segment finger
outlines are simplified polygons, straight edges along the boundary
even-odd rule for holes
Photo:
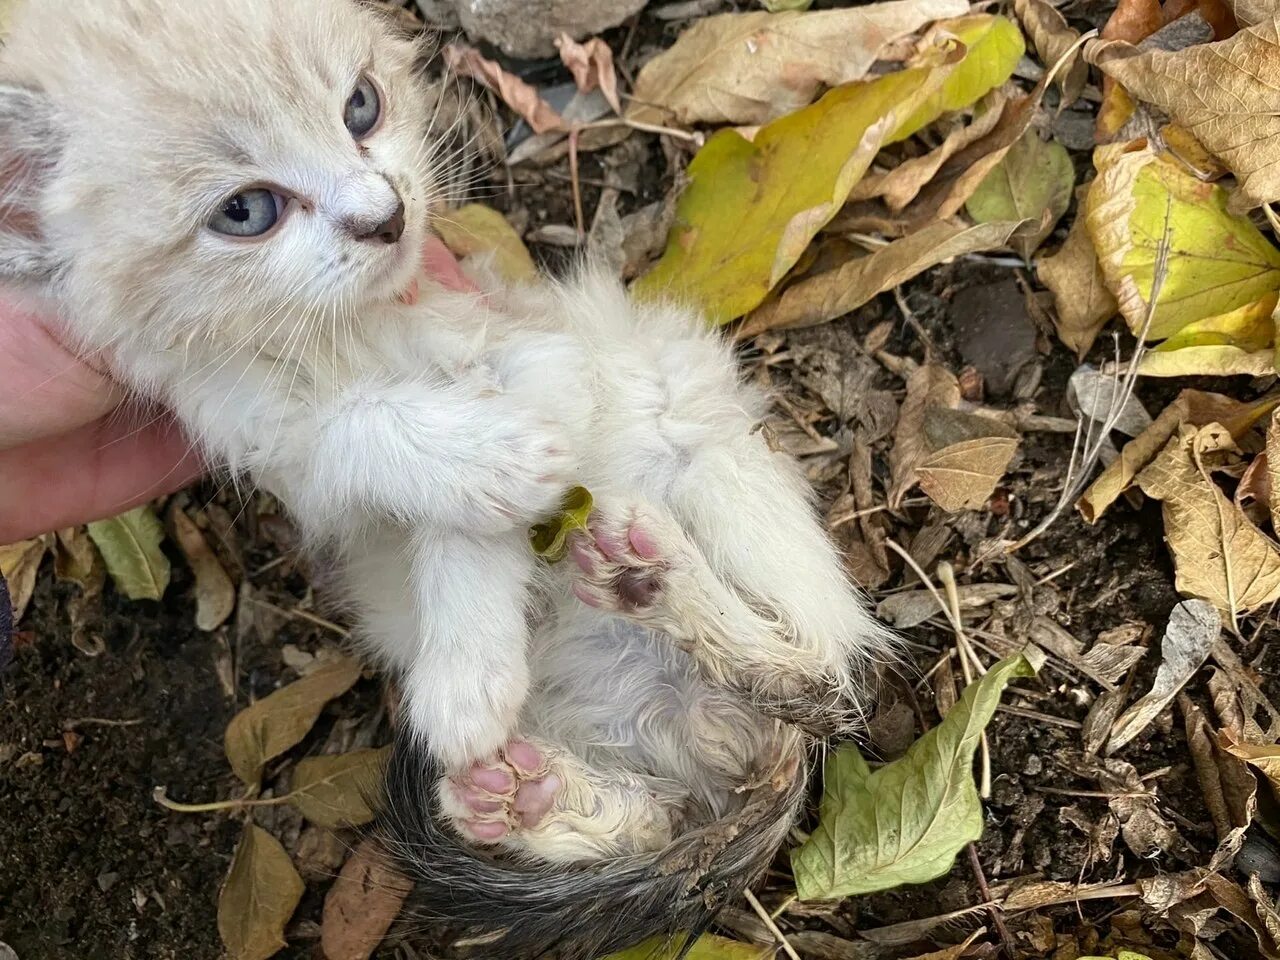
[[[0,395],[0,450],[48,436],[64,433],[99,419],[119,405],[123,391],[105,375],[80,361],[51,334],[43,319],[32,309],[0,300],[0,384],[4,385]]]
[[[0,452],[0,544],[9,543],[65,527],[113,516],[155,497],[181,488],[199,476],[203,468],[190,443],[168,418],[138,428],[136,419],[117,412],[57,437],[46,438]]]
[[[433,235],[426,242],[423,254],[423,263],[426,276],[431,280],[447,289],[462,292],[474,292],[479,289],[463,272],[458,260],[441,239]]]

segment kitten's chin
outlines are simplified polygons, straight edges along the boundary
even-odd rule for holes
[[[407,231],[393,254],[382,269],[376,272],[367,287],[366,299],[373,302],[403,301],[407,291],[416,290],[422,267],[422,252],[423,240],[417,237],[410,239]]]

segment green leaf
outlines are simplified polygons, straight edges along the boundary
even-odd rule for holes
[[[1074,183],[1074,169],[1067,149],[1055,141],[1043,141],[1035,130],[1028,130],[1010,149],[1003,159],[983,180],[965,205],[966,212],[978,223],[1032,219],[1037,228],[1013,240],[1010,245],[1026,260],[1051,232],[1070,204]]]
[[[312,823],[332,829],[365,825],[373,820],[375,813],[369,803],[378,796],[384,770],[391,748],[356,750],[346,754],[309,757],[299,762],[292,777],[289,801]]]
[[[248,707],[233,717],[225,732],[225,750],[233,771],[250,788],[258,787],[265,763],[300,742],[313,726],[326,703],[344,693],[354,685],[361,673],[360,663],[350,657],[339,657]]]
[[[252,823],[247,823],[218,899],[218,929],[230,960],[266,960],[285,947],[284,929],[301,899],[305,886],[281,844],[266,831]]]
[[[593,499],[591,493],[583,487],[574,487],[566,494],[561,507],[561,512],[550,520],[534,525],[530,531],[530,540],[534,553],[552,563],[562,560],[567,550],[567,538],[573,530],[586,529],[588,520],[593,509]]]
[[[688,960],[770,960],[776,951],[774,947],[742,943],[709,934],[701,936],[686,956]],[[671,938],[659,937],[652,938],[640,944],[609,956],[603,960],[673,960],[678,957],[687,935],[679,934]]]
[[[712,322],[725,323],[755,308],[794,266],[819,230],[835,216],[881,146],[910,134],[945,111],[970,104],[1009,77],[1021,51],[1020,31],[1009,20],[982,14],[950,22],[951,32],[938,40],[954,47],[953,34],[968,44],[960,60],[934,62],[831,90],[818,103],[762,126],[750,142],[734,130],[722,130],[710,138],[688,167],[690,182],[681,197],[665,253],[651,272],[638,280],[632,289],[644,299],[671,295],[702,311]],[[1007,41],[1014,33],[1019,37],[1016,51]]]
[[[982,732],[996,709],[1001,692],[1012,678],[1034,676],[1041,654],[1028,651],[995,664],[982,679],[970,685],[940,725],[922,736],[901,759],[872,771],[853,743],[840,748],[828,763],[817,829],[791,857],[798,893],[802,900],[820,900],[868,893],[935,879],[949,870],[958,851],[982,834],[981,805],[971,765]]]
[[[163,525],[149,506],[141,506],[111,519],[88,524],[88,532],[102,556],[107,570],[119,590],[130,599],[160,600],[170,581],[171,569],[169,561],[161,549],[164,532]]]

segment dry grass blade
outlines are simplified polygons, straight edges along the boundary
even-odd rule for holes
[[[1079,421],[1065,480],[1059,497],[1049,514],[1022,537],[1005,547],[1006,553],[1014,553],[1044,534],[1079,498],[1087,487],[1095,469],[1100,463],[1111,433],[1122,416],[1136,385],[1139,363],[1146,349],[1145,343],[1162,287],[1167,274],[1171,245],[1170,209],[1166,214],[1164,231],[1159,244],[1151,292],[1144,322],[1132,356],[1122,379],[1116,379],[1112,398],[1106,417],[1100,421],[1082,414]],[[1120,348],[1118,334],[1115,339],[1118,377]]]

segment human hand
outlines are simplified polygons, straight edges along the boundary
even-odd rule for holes
[[[202,465],[198,452],[170,415],[129,399],[124,389],[101,370],[77,358],[58,341],[43,315],[0,297],[0,545],[115,514],[184,486],[200,476]],[[450,289],[473,289],[453,256],[434,236],[423,249],[426,276]]]

